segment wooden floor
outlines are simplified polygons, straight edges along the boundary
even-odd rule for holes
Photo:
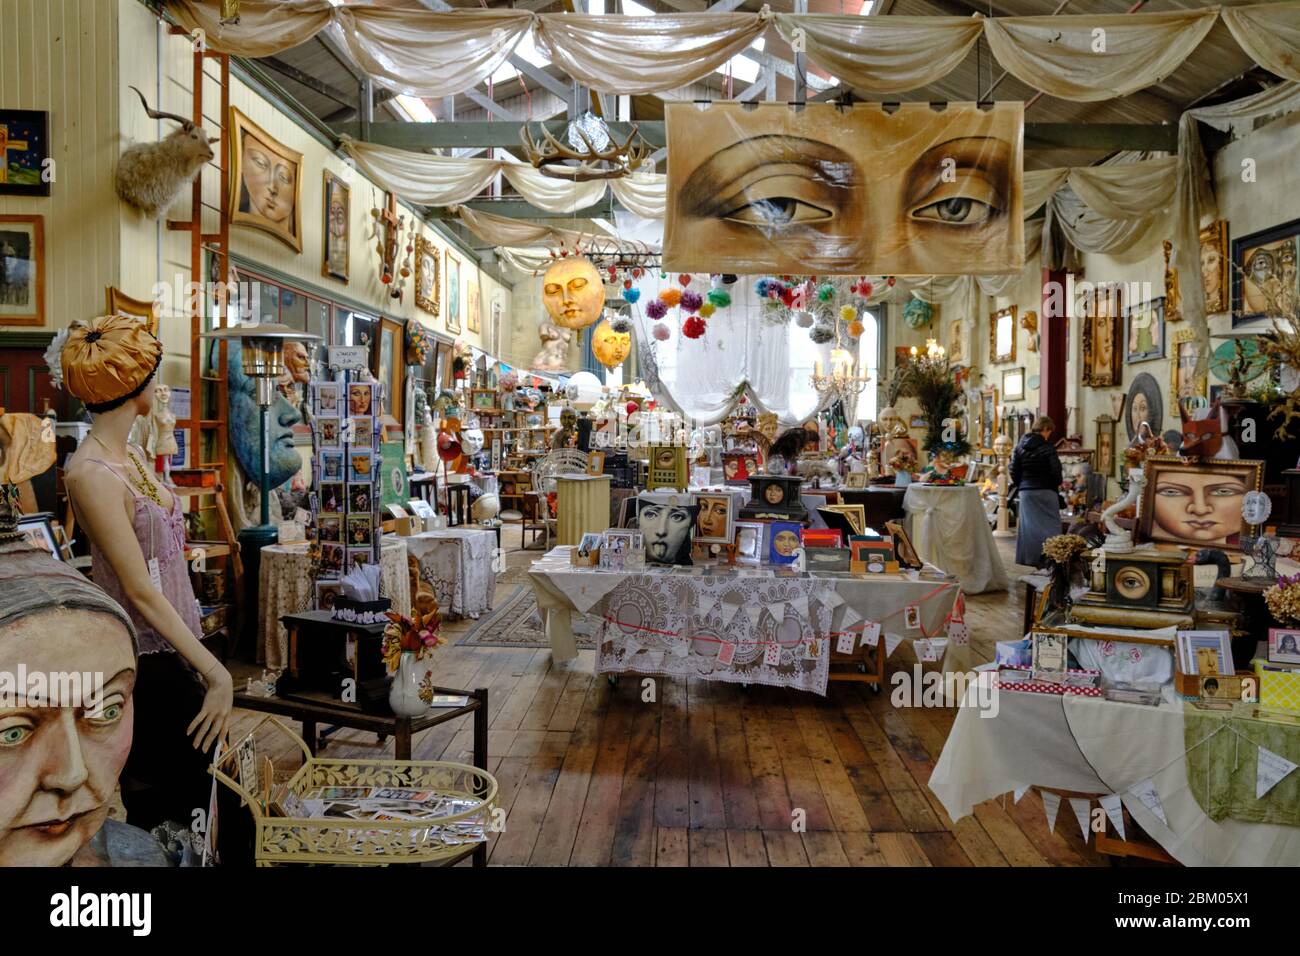
[[[640,681],[624,680],[616,688],[594,673],[593,651],[563,665],[553,664],[548,650],[448,647],[440,651],[439,685],[490,689],[489,767],[500,783],[500,804],[507,810],[505,830],[492,836],[490,864],[515,866],[993,866],[1104,865],[1104,859],[1087,846],[1067,813],[1049,833],[1040,799],[1031,791],[1016,805],[1009,796],[979,805],[972,816],[953,823],[926,786],[956,713],[954,709],[892,708],[887,691],[878,695],[859,684],[832,683],[827,698],[795,691],[688,680],[658,680],[658,701],[642,703]],[[1013,591],[967,598],[972,640],[965,666],[991,659],[994,642],[1020,633],[1023,592],[1017,583]],[[467,717],[416,737],[415,758],[470,761],[472,725]],[[379,747],[373,735],[343,730],[331,737],[325,756],[392,754],[392,743]],[[541,552],[513,552],[509,555],[511,579]],[[891,669],[911,668],[916,660],[905,642],[890,660]],[[471,622],[445,624],[453,645]],[[240,711],[235,733],[252,725],[257,715]],[[1014,581],[1013,548],[1003,541],[1004,561]],[[797,809],[806,823],[802,833],[793,828]]]

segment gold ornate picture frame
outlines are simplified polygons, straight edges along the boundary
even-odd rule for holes
[[[303,169],[303,154],[282,144],[236,108],[230,107],[229,140],[231,178],[229,218],[232,224],[249,226],[273,236],[298,253],[302,251],[302,223],[301,192]]]
[[[1014,362],[1016,355],[1016,306],[1012,306],[990,314],[990,364],[1000,364]]]
[[[1241,537],[1250,531],[1241,512],[1242,499],[1247,492],[1262,490],[1264,462],[1256,460],[1216,459],[1193,461],[1175,457],[1151,457],[1144,464],[1146,480],[1134,541],[1173,544],[1195,549],[1214,548],[1241,550]]]
[[[1190,329],[1177,331],[1171,342],[1170,356],[1171,394],[1175,401],[1196,396],[1208,397],[1208,364],[1198,377],[1196,374],[1196,367],[1200,352],[1199,344],[1196,333]]]
[[[1199,231],[1200,261],[1203,287],[1205,296],[1205,310],[1207,315],[1229,312],[1230,304],[1231,282],[1228,225],[1227,220],[1217,220]]]
[[[415,240],[415,300],[417,307],[435,316],[439,315],[440,301],[440,257],[436,246],[423,235],[418,235]]]
[[[1116,387],[1122,382],[1122,286],[1116,285],[1094,285],[1082,299],[1082,360],[1083,385],[1093,387]]]

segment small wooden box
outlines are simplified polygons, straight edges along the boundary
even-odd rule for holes
[[[1182,697],[1214,700],[1254,702],[1257,698],[1258,681],[1254,674],[1249,672],[1241,672],[1234,674],[1185,674],[1175,669],[1174,681],[1176,690]]]
[[[570,551],[570,561],[572,566],[583,567],[595,567],[599,566],[600,548],[589,549],[585,555],[579,555],[577,546],[575,544]]]

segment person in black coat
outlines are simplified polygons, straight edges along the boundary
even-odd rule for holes
[[[1016,445],[1011,462],[1011,481],[1016,490],[1018,507],[1016,562],[1022,565],[1039,565],[1042,559],[1041,550],[1046,539],[1061,532],[1059,490],[1062,478],[1062,466],[1056,450],[1049,440],[1054,430],[1054,423],[1048,416],[1040,416],[1034,423],[1032,430]]]

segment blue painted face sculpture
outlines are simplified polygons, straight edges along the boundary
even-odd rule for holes
[[[243,374],[241,360],[241,346],[237,339],[228,342],[229,439],[239,465],[250,482],[258,482],[261,476],[260,455],[260,409],[256,401],[255,381]],[[302,461],[293,443],[293,426],[301,421],[300,413],[278,390],[268,416],[268,450],[270,465],[269,485],[274,489],[291,479],[302,468]]]

